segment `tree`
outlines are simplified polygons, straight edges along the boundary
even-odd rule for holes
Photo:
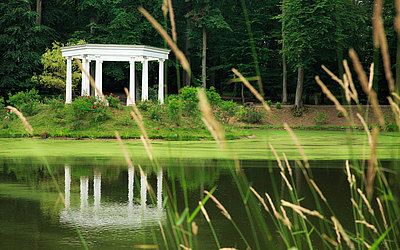
[[[39,70],[40,61],[40,57],[48,40],[53,38],[51,30],[44,26],[37,26],[36,21],[37,13],[31,10],[29,5],[25,2],[16,0],[8,0],[0,2],[0,96],[4,95],[8,92],[15,92],[27,87],[32,87],[30,81],[33,72]]]
[[[335,40],[335,36],[330,34],[334,29],[335,25],[332,18],[333,6],[333,2],[326,0],[320,0],[311,2],[306,0],[286,0],[283,9],[284,13],[281,17],[284,26],[283,30],[284,34],[285,52],[292,64],[298,71],[297,80],[295,102],[294,109],[301,112],[303,105],[303,100],[302,102],[305,75],[305,71],[312,69],[313,64],[319,60],[323,56],[332,51],[331,47]]]
[[[199,9],[195,9],[187,13],[186,17],[191,19],[196,27],[201,27],[202,31],[202,87],[206,89],[206,82],[207,76],[206,69],[207,47],[207,39],[208,29],[226,29],[231,30],[230,26],[226,22],[223,17],[220,10],[217,8],[211,8],[208,4],[204,7]]]
[[[62,53],[60,47],[64,45],[54,41],[52,49],[47,48],[45,53],[42,55],[41,62],[44,68],[42,74],[33,76],[33,80],[38,82],[48,88],[55,90],[60,94],[65,93],[66,81],[66,58],[62,57]],[[81,80],[81,73],[76,63],[74,61],[72,64],[72,85],[74,89],[77,86]],[[85,41],[81,41],[77,44],[83,44]],[[74,44],[66,44],[69,46]]]

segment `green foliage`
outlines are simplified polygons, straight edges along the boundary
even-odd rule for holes
[[[179,116],[181,108],[182,102],[179,98],[179,96],[177,95],[170,95],[165,99],[166,112],[167,118],[168,116],[170,120],[179,121]]]
[[[111,95],[105,95],[107,102],[108,100],[109,107],[119,108],[121,106],[119,97],[112,93],[109,94]]]
[[[384,116],[385,125],[384,130],[389,131],[398,131],[398,124],[392,120],[395,120],[393,116],[391,121],[390,119],[389,121],[389,117],[385,115]],[[393,115],[394,117],[394,114]]]
[[[211,86],[213,87],[210,87],[210,88],[206,90],[206,95],[210,103],[210,105],[218,105],[221,101],[222,100],[221,97],[216,91],[215,87]]]
[[[338,119],[339,118],[343,118],[344,117],[343,112],[339,111],[337,114]]]
[[[162,120],[165,113],[165,110],[163,105],[159,105],[155,104],[157,105],[151,105],[149,110],[150,118],[153,120],[160,121]]]
[[[247,111],[246,120],[247,122],[252,124],[259,123],[261,122],[264,113],[260,110],[254,107],[253,108],[249,108]]]
[[[148,90],[148,99],[153,101],[156,102],[158,101],[158,95],[157,91],[153,88],[149,87]]]
[[[201,27],[204,25],[208,28],[217,29],[225,29],[232,30],[229,25],[225,20],[222,14],[220,9],[216,8],[210,8],[210,5],[205,6],[207,7],[203,7],[198,9],[194,9],[188,12],[185,16],[186,18],[190,18],[196,26]]]
[[[0,97],[0,110],[5,106],[5,102],[4,97]]]
[[[276,102],[275,106],[276,108],[277,109],[281,109],[282,107],[280,102]]]
[[[66,84],[66,59],[62,55],[61,50],[61,46],[65,46],[62,44],[57,42],[53,42],[52,49],[46,48],[46,52],[42,55],[41,62],[43,66],[43,70],[42,74],[38,75],[34,75],[32,78],[33,81],[37,81],[44,86],[58,91],[58,93],[64,93]],[[72,85],[73,89],[77,87],[78,84],[81,80],[81,74],[78,65],[73,60],[72,65]],[[82,40],[76,44],[80,44],[86,43]],[[75,45],[75,44],[68,43],[66,46]]]
[[[264,117],[264,113],[262,111],[255,107],[242,107],[242,106],[237,110],[236,117],[239,121],[240,121],[253,124],[259,123],[261,122],[263,117]]]
[[[49,28],[43,25],[39,27],[35,24],[37,13],[31,10],[30,4],[27,1],[13,0],[0,1],[0,91],[0,97],[9,92],[16,92],[33,86],[30,80],[33,72],[39,70],[40,56],[46,45],[50,41],[54,39],[54,35]]]
[[[61,98],[45,98],[44,101],[44,103],[49,105],[51,109],[56,110],[63,109],[65,106],[65,100]]]
[[[216,118],[223,123],[229,123],[230,119],[233,117],[234,117],[238,110],[238,106],[235,102],[231,101],[221,101],[219,105],[215,105],[213,111]]]
[[[99,122],[107,120],[109,118],[107,114],[107,109],[106,105],[103,104],[101,100],[94,96],[82,96],[77,98],[72,101],[70,107],[71,107],[72,115],[76,120],[80,120],[91,119],[95,121],[95,122]]]
[[[138,109],[142,111],[148,111],[150,107],[153,103],[151,100],[145,100],[143,101],[137,101],[136,104]]]
[[[327,123],[327,119],[329,118],[326,112],[322,112],[316,111],[315,114],[316,112],[314,119],[316,126],[320,126]]]
[[[30,90],[25,92],[21,91],[13,95],[10,92],[8,102],[10,105],[15,107],[23,113],[24,115],[29,116],[36,114],[38,112],[40,95],[39,95],[37,90],[33,89]]]

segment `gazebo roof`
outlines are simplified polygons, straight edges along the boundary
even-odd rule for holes
[[[131,61],[132,59],[141,60],[143,57],[150,61],[154,60],[163,59],[168,59],[168,55],[171,50],[160,48],[144,45],[129,45],[107,44],[80,44],[82,45],[77,45],[61,47],[62,55],[64,57],[69,57],[82,59],[85,55],[88,60],[94,60],[99,59],[105,61]]]

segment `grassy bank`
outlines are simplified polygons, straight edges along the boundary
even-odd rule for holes
[[[26,130],[23,125],[16,115],[12,114],[4,109],[0,118],[0,137],[5,138],[31,137],[50,138],[74,138],[78,139],[85,138],[115,138],[114,131],[118,131],[122,138],[140,138],[141,133],[139,128],[131,115],[132,109],[128,107],[113,108],[109,107],[104,110],[104,117],[101,119],[97,119],[89,112],[86,117],[78,119],[72,114],[70,107],[64,107],[64,105],[55,106],[50,104],[39,104],[37,107],[37,114],[25,117],[34,130],[32,137]],[[203,139],[210,140],[212,137],[198,116],[191,118],[183,118],[172,121],[167,121],[153,118],[150,110],[142,110],[144,122],[149,138],[154,139],[177,140],[198,140]],[[228,140],[250,135],[247,131],[228,124],[224,124]]]

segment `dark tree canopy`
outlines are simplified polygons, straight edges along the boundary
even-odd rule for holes
[[[205,79],[208,87],[213,86],[224,96],[240,97],[241,83],[227,83],[233,76],[231,69],[236,68],[244,75],[250,77],[260,74],[266,99],[280,101],[282,93],[282,52],[288,57],[288,101],[293,104],[296,87],[298,66],[302,66],[304,74],[304,90],[301,97],[306,103],[311,95],[319,94],[320,90],[315,83],[314,76],[319,74],[335,94],[341,95],[341,90],[321,69],[321,63],[332,69],[330,70],[341,77],[343,70],[342,59],[348,59],[347,50],[352,47],[357,51],[366,70],[373,60],[377,66],[374,86],[383,102],[387,92],[380,55],[372,46],[372,19],[373,1],[339,0],[335,1],[321,0],[316,1],[304,0],[231,0],[216,1],[198,0],[172,1],[176,26],[178,47],[185,52],[191,64],[192,74],[189,80],[180,66],[175,70],[176,57],[172,54],[166,64],[168,68],[167,73],[168,93],[176,93],[179,86],[187,85],[200,86]],[[142,6],[171,33],[171,25],[168,14],[164,17],[162,7],[163,1],[153,0],[144,1],[122,0],[60,0],[56,1],[42,0],[40,7],[35,0],[3,0],[0,4],[0,95],[5,97],[7,93],[37,87],[31,80],[34,74],[40,75],[43,68],[40,61],[42,54],[56,42],[65,44],[69,42],[75,43],[82,40],[91,43],[143,44],[161,47],[167,46],[157,32],[137,9]],[[109,83],[119,88],[128,82],[128,65],[121,63],[104,63],[104,71],[105,84]],[[395,13],[393,2],[386,1],[384,8],[384,20],[392,61],[392,65],[396,65],[395,54],[398,42],[393,26]],[[249,23],[246,22],[243,6],[246,7]],[[43,91],[52,94],[51,90],[41,87]],[[254,58],[258,59],[258,69],[255,64]],[[251,94],[245,91],[245,96],[250,98]],[[285,44],[283,52],[281,42]],[[142,69],[137,65],[138,73]],[[250,26],[252,33],[247,33]]]

